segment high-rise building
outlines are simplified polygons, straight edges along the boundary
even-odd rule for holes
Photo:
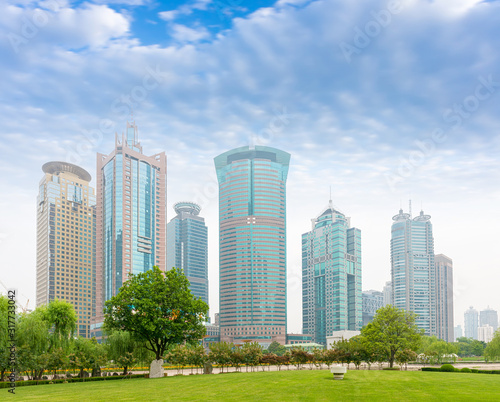
[[[461,325],[456,325],[454,329],[454,341],[455,343],[457,339],[461,337],[463,337],[463,333]]]
[[[436,299],[437,313],[436,317],[437,323],[437,337],[448,342],[453,342],[454,334],[454,320],[453,297],[453,264],[450,258],[442,254],[437,254],[435,257],[435,263],[436,271],[435,275],[436,279]]]
[[[383,289],[383,300],[384,306],[393,304],[392,297],[392,282],[388,281],[385,285]]]
[[[93,335],[100,337],[100,325],[102,324],[104,303],[117,293],[130,274],[144,273],[156,265],[162,270],[166,271],[166,156],[164,152],[149,156],[144,155],[138,137],[138,130],[135,123],[127,124],[126,133],[121,136],[115,135],[115,149],[108,155],[97,153],[97,196],[96,216],[97,220],[96,231],[96,316],[92,324]]]
[[[486,325],[478,327],[478,340],[483,342],[488,343],[492,340],[494,335],[494,331],[492,327],[490,325],[486,324]]]
[[[478,339],[478,312],[471,306],[464,314],[464,330],[466,338]]]
[[[174,209],[177,215],[167,224],[167,269],[174,267],[183,269],[183,271],[190,283],[190,290],[195,297],[199,297],[208,304],[209,299],[208,278],[208,244],[207,240],[208,230],[205,224],[204,218],[200,217],[199,214],[201,209],[199,205],[191,202],[179,202],[174,205]]]
[[[362,325],[362,304],[361,275],[362,271],[361,256],[361,230],[350,226],[350,219],[334,208],[331,199],[328,206],[317,218],[312,220],[312,230],[302,235],[302,287],[303,309],[303,333],[313,334],[313,342],[327,346],[327,337],[335,331],[350,330],[360,330]]]
[[[220,326],[220,340],[241,343],[245,340],[256,341],[266,348],[273,340],[285,345],[286,333],[286,183],[289,166],[290,154],[274,148],[262,146],[246,147],[235,148],[218,156],[214,159],[219,186],[219,228]]]
[[[95,190],[90,186],[91,176],[87,171],[75,165],[64,162],[47,162],[42,168],[44,175],[39,185],[39,192],[37,200],[37,257],[36,306],[44,305],[55,299],[64,300],[73,305],[78,316],[77,327],[77,336],[90,337],[90,321],[95,308],[93,297],[95,289]]]
[[[373,290],[367,291],[362,291],[362,325],[364,326],[372,321],[378,309],[384,306],[384,293],[379,291]]]
[[[484,326],[488,325],[492,327],[495,332],[498,328],[498,315],[497,311],[494,310],[489,308],[489,305],[488,308],[484,310],[480,311],[479,322],[480,320],[480,326]]]
[[[404,213],[401,208],[398,214],[394,216],[391,231],[391,270],[394,307],[417,313],[416,322],[417,326],[425,330],[425,335],[437,335],[435,275],[434,244],[430,215],[425,215],[422,210],[419,215],[412,219],[410,214]]]

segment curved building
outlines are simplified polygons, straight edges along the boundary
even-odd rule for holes
[[[219,256],[220,296],[220,340],[240,344],[248,340],[257,342],[266,348],[273,340],[285,345],[286,341],[286,184],[290,158],[290,154],[274,148],[262,146],[251,147],[246,146],[223,153],[214,159],[219,185],[219,237],[220,241]]]

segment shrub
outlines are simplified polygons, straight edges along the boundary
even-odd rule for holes
[[[440,368],[430,367],[423,367],[422,366],[421,371],[427,371],[438,372],[442,370]]]
[[[442,364],[440,371],[445,372],[452,372],[456,371],[456,370],[453,365],[449,364],[444,364],[443,366]]]
[[[385,367],[382,370],[398,371],[401,369],[398,367]]]
[[[477,369],[471,369],[471,372],[474,373],[478,373],[479,370]]]
[[[459,371],[464,372],[471,373],[472,372],[470,368],[465,367],[463,368]]]

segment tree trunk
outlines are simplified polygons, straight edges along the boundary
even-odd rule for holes
[[[129,366],[124,366],[124,370],[123,375],[127,375],[128,367]]]

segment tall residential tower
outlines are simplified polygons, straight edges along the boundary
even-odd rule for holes
[[[453,264],[450,258],[442,254],[437,254],[435,257],[435,263],[436,271],[435,275],[436,279],[436,299],[437,313],[436,317],[437,321],[437,337],[446,341],[447,342],[453,342],[454,338],[454,320],[453,297]]]
[[[248,340],[256,341],[266,348],[273,340],[285,345],[286,337],[286,184],[290,158],[290,154],[274,148],[262,146],[250,147],[246,146],[223,153],[214,159],[219,185],[219,220],[220,332],[220,340],[238,343]]]
[[[115,135],[115,148],[109,155],[97,154],[97,191],[96,262],[96,316],[92,324],[93,334],[99,337],[99,328],[102,323],[104,303],[117,293],[129,274],[143,273],[156,265],[162,270],[166,270],[166,156],[164,152],[149,156],[144,155],[138,137],[137,125],[127,123],[126,133],[120,138]]]
[[[174,267],[183,269],[184,273],[190,282],[190,289],[193,295],[201,298],[207,305],[209,301],[208,276],[208,244],[207,240],[208,232],[204,219],[198,215],[201,209],[199,205],[191,202],[179,202],[174,205],[175,212],[178,214],[167,224],[167,269]]]
[[[332,331],[350,330],[354,331],[362,329],[362,299],[361,230],[350,226],[350,219],[334,208],[330,199],[329,206],[316,218],[312,220],[312,230],[302,235],[302,269],[303,333],[313,334],[313,341],[327,346],[326,337],[332,335]]]
[[[39,185],[39,192],[37,200],[37,259],[36,306],[47,304],[55,299],[65,300],[73,305],[78,316],[77,327],[77,336],[90,337],[90,321],[95,308],[93,297],[95,290],[95,191],[89,184],[91,177],[87,171],[75,165],[64,162],[48,162],[42,168],[44,175]]]

